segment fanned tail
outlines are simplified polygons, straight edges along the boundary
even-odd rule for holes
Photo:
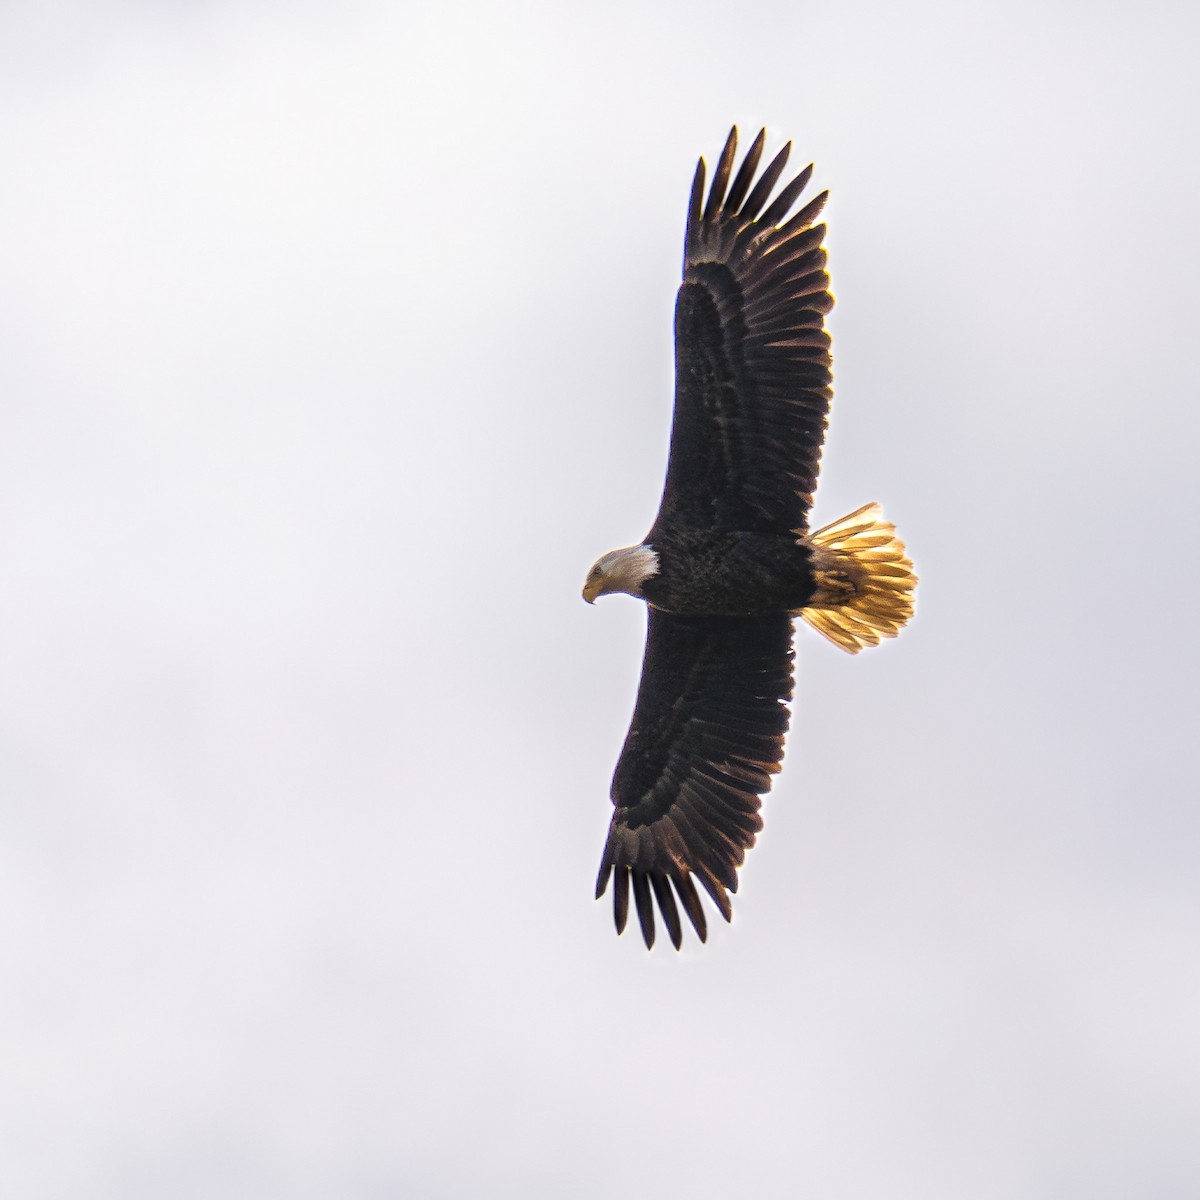
[[[894,526],[884,519],[882,506],[872,502],[806,537],[813,549],[819,589],[810,606],[795,612],[820,634],[849,653],[856,653],[865,647],[877,645],[883,637],[894,637],[913,615],[917,579],[903,542],[896,536]]]

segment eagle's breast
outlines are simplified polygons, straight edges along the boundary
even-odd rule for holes
[[[683,615],[744,615],[795,611],[808,603],[816,588],[810,549],[793,535],[727,532],[685,531],[663,535],[654,545],[659,565],[658,573],[643,584],[643,594],[649,603],[660,610]]]

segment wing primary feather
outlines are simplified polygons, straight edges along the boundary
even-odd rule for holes
[[[720,843],[724,856],[737,858],[740,864],[740,854],[748,835],[751,841],[758,830],[751,832],[743,830],[724,807],[702,797],[698,792],[689,797],[688,815],[692,820],[693,828],[697,822],[703,825],[708,835],[707,839],[711,844],[715,839],[721,839]]]
[[[748,222],[755,218],[765,203],[786,165],[791,149],[791,142],[787,142],[777,154],[765,170],[740,211],[739,216],[742,221]]]
[[[827,266],[827,254],[823,247],[792,255],[785,253],[767,261],[761,275],[753,281],[760,286],[763,295],[755,298],[754,306],[746,305],[746,313],[755,312],[756,324],[797,319],[795,314],[789,311],[790,301],[795,298],[794,283],[806,276],[824,271]]]
[[[719,881],[706,870],[698,870],[697,873],[703,886],[713,900],[724,919],[729,923],[732,919],[732,907],[727,893]]]
[[[737,870],[730,862],[730,858],[737,858],[738,863],[742,862],[744,852],[737,842],[719,830],[693,803],[687,810],[681,809],[676,815],[676,824],[684,824],[689,835],[685,837],[695,854],[691,864],[715,900],[716,896],[707,880],[720,887],[719,881],[732,882],[731,892],[737,892]]]
[[[705,914],[695,887],[689,874],[683,873],[673,876],[673,881],[680,900],[701,942],[706,942],[707,934],[707,927]]]
[[[667,875],[656,871],[650,874],[650,881],[672,943],[677,951],[681,948],[682,938],[682,928],[676,904]]]
[[[623,933],[626,925],[628,913],[629,891],[629,879],[630,873],[628,867],[618,867],[616,873],[614,884],[614,918],[617,934]]]
[[[714,173],[708,200],[702,219],[705,225],[711,224],[720,213],[737,147],[737,129],[735,125],[730,131]]]
[[[753,844],[754,839],[763,827],[763,820],[759,812],[721,802],[712,794],[706,795],[697,787],[695,801],[698,817],[713,826],[735,845]]]
[[[784,218],[809,181],[814,169],[814,164],[810,164],[786,185],[760,219],[762,225],[774,228]]]
[[[598,875],[595,893],[595,899],[599,899],[604,893],[607,887],[613,865],[611,860],[606,853]]]
[[[789,222],[789,226],[793,226],[797,229],[802,229],[811,224],[822,212],[830,193],[826,190],[818,195],[802,209],[798,211],[794,218]]]
[[[675,822],[691,851],[691,865],[697,869],[703,868],[716,876],[716,865],[736,849],[739,844],[720,832],[692,800],[682,806],[675,815]]]
[[[804,209],[795,215],[777,230],[779,236],[773,243],[769,253],[771,257],[767,261],[773,263],[787,261],[821,245],[827,233],[826,224],[811,226],[796,220],[796,216],[805,216]],[[776,260],[775,255],[781,256]]]
[[[725,201],[724,208],[726,213],[736,213],[748,191],[762,154],[765,142],[766,131],[764,127],[758,134],[753,144],[744,158]]]
[[[699,234],[699,226],[706,172],[705,161],[702,156],[698,161],[695,173],[690,197],[685,239],[685,257],[684,268],[686,272],[687,261],[696,253]]]
[[[719,858],[714,864],[714,873],[716,878],[727,888],[729,892],[736,893],[738,889],[738,880],[737,869],[744,860],[744,850],[740,848],[735,860]]]
[[[655,938],[654,911],[646,872],[634,867],[631,871],[633,891],[641,930],[647,949],[652,949]]]

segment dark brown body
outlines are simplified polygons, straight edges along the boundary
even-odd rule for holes
[[[732,616],[795,612],[809,604],[816,591],[811,549],[794,535],[711,531],[673,531],[671,536],[654,546],[658,559],[658,573],[645,580],[642,587],[645,600],[660,611],[689,616]]]

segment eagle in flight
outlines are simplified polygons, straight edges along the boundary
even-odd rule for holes
[[[806,167],[771,198],[788,160],[790,142],[758,173],[766,132],[762,130],[734,174],[737,128],[729,133],[705,199],[705,161],[698,161],[687,215],[683,272],[675,309],[675,403],[666,480],[657,518],[641,544],[606,553],[591,567],[582,592],[586,602],[616,591],[644,599],[648,607],[647,641],[633,719],[611,783],[613,813],[596,887],[598,899],[613,881],[616,931],[626,926],[631,888],[645,944],[654,945],[656,904],[674,947],[682,943],[680,904],[703,942],[708,926],[693,876],[729,922],[738,869],[761,828],[760,803],[781,763],[792,692],[793,618],[797,617],[851,654],[896,634],[912,615],[916,579],[902,543],[875,503],[812,533],[808,522],[831,397],[831,359],[824,317],[832,306],[822,224],[814,224],[828,195],[824,192],[791,214],[814,169]]]

